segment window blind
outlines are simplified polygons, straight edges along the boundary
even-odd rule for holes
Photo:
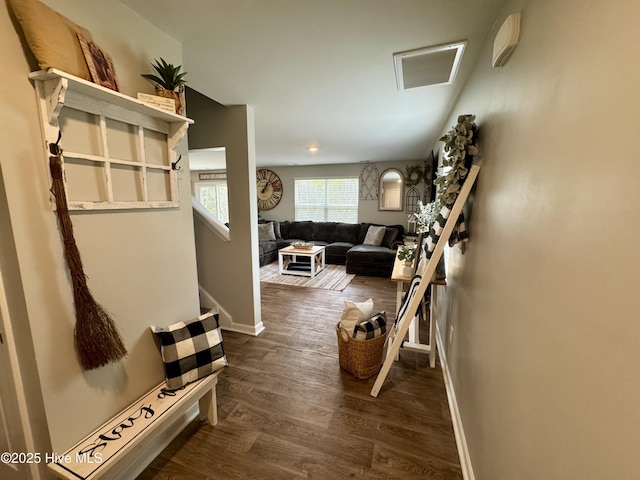
[[[359,186],[357,177],[351,178],[317,178],[295,179],[295,220],[329,221],[351,223],[358,223],[358,204]]]

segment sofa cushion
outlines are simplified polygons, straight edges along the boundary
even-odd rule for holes
[[[365,245],[380,246],[385,235],[386,229],[384,226],[375,226],[371,225],[368,229],[367,233],[363,241],[364,246]]]
[[[381,243],[381,245],[387,248],[394,248],[393,245],[394,241],[398,240],[402,240],[403,228],[402,230],[396,226],[386,226],[385,229],[385,234]]]
[[[359,239],[360,228],[360,224],[353,224],[338,222],[336,226],[334,234],[334,242],[344,242],[352,244],[357,244]]]
[[[357,244],[361,244],[363,243],[369,228],[372,225],[369,223],[362,223],[358,226],[360,227],[358,235],[358,238],[356,242],[353,243]]]
[[[273,240],[274,241],[263,241],[259,242],[259,253],[261,256],[278,250],[278,245],[277,241]]]
[[[276,240],[277,244],[277,250],[290,246],[291,244],[294,240],[290,239],[278,239]]]
[[[311,221],[293,221],[290,225],[288,238],[293,238],[300,239],[306,241],[311,240],[312,224],[314,223]]]
[[[360,263],[389,263],[390,260],[392,265],[395,258],[396,251],[382,246],[360,245],[356,245],[347,252],[347,259],[350,261],[354,261]]]
[[[350,249],[354,247],[354,244],[346,242],[334,242],[327,245],[326,250],[326,255],[340,255],[344,256]]]
[[[330,243],[334,241],[334,234],[336,226],[335,222],[313,222],[312,226],[311,237],[311,241],[320,241]]]
[[[287,221],[281,221],[283,222],[279,222],[280,236],[276,238],[279,238],[286,239],[290,238],[289,233],[291,222]]]

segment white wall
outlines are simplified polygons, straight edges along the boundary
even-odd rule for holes
[[[196,247],[198,254],[198,277],[201,285],[231,316],[233,325],[224,325],[225,328],[257,335],[264,329],[261,319],[261,299],[260,295],[257,220],[257,207],[252,199],[256,198],[255,179],[255,149],[253,108],[243,105],[230,107],[225,117],[225,127],[212,134],[215,138],[222,138],[227,151],[227,174],[229,205],[230,243],[219,244],[217,249],[205,248],[206,236],[211,234],[200,221],[196,221]]]
[[[152,324],[164,325],[193,317],[199,312],[193,231],[188,173],[183,173],[180,179],[181,208],[165,210],[72,213],[75,234],[93,295],[115,317],[130,355],[119,364],[83,373],[76,360],[73,345],[74,310],[72,294],[55,217],[49,202],[49,184],[33,87],[27,78],[31,65],[9,16],[5,2],[0,9],[0,42],[3,46],[0,56],[4,66],[4,87],[0,92],[0,139],[4,151],[0,159],[0,168],[6,194],[6,208],[12,225],[2,225],[3,232],[9,228],[15,244],[13,259],[19,267],[10,270],[12,282],[21,284],[23,292],[12,288],[9,301],[16,305],[24,303],[23,316],[12,317],[22,335],[32,334],[35,365],[39,378],[29,379],[35,385],[39,379],[47,424],[40,429],[49,431],[54,450],[64,449],[162,380],[163,376],[160,357],[148,327]],[[46,3],[93,32],[94,40],[112,55],[123,93],[133,95],[138,91],[150,92],[153,88],[138,75],[149,70],[149,63],[158,56],[181,61],[181,47],[179,43],[145,21],[119,2],[109,1],[52,0]],[[180,149],[186,151],[186,141]]]
[[[220,321],[223,328],[257,335],[262,331],[259,274],[259,266],[257,232],[257,213],[255,177],[255,149],[253,109],[245,105],[225,107],[191,89],[186,92],[190,115],[198,121],[189,134],[191,148],[198,149],[222,146],[226,147],[226,164],[229,210],[230,242],[224,242],[217,236],[198,218],[195,222],[195,231],[199,284],[231,317],[233,324],[228,324],[226,315],[221,315]]]
[[[470,241],[463,256],[458,246],[451,251],[446,294],[442,296],[439,327],[447,345],[448,325],[454,325],[454,338],[446,353],[452,374],[476,480],[634,479],[640,471],[640,422],[638,368],[640,345],[640,304],[638,297],[640,226],[636,220],[640,198],[637,138],[640,74],[638,59],[640,4],[636,1],[598,2],[540,0],[534,1],[508,0],[497,25],[511,12],[522,10],[521,41],[505,68],[490,69],[491,37],[447,124],[452,126],[458,113],[474,113],[478,116],[480,149],[484,161],[469,217]]]
[[[277,173],[283,184],[283,195],[279,204],[273,209],[261,212],[262,218],[282,221],[295,219],[295,191],[294,182],[296,178],[343,176],[358,177],[366,164],[362,163],[347,164],[276,167],[267,167]],[[378,211],[378,200],[360,200],[358,207],[358,222],[376,223],[389,225],[400,224],[406,229],[408,216],[405,212],[383,211]],[[407,166],[419,165],[423,167],[423,161],[407,162],[397,161],[375,163],[380,176],[386,168],[395,168],[404,173]],[[417,187],[422,197],[425,185],[421,183]]]

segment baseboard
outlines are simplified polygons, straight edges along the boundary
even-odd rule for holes
[[[220,325],[223,330],[235,332],[253,336],[258,336],[261,332],[265,330],[265,328],[262,322],[260,322],[254,326],[239,324],[236,323],[231,325]]]
[[[455,438],[460,460],[462,472],[464,480],[475,480],[475,478],[469,453],[462,421],[460,414],[453,384],[444,348],[439,326],[436,323],[436,340],[438,348],[438,354],[440,358],[445,384],[449,406],[453,424]]]
[[[217,311],[219,315],[219,324],[222,330],[231,331],[253,336],[257,336],[265,329],[263,323],[260,322],[256,325],[250,325],[235,323],[231,315],[199,284],[200,303],[202,307],[212,309]]]

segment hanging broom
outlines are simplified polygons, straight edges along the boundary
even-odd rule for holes
[[[76,322],[74,330],[74,344],[79,361],[83,370],[92,370],[120,360],[127,355],[127,351],[113,321],[105,310],[94,299],[87,285],[87,279],[83,269],[80,253],[76,244],[68,208],[63,176],[62,157],[62,150],[58,144],[60,140],[59,134],[57,144],[50,144],[50,168],[52,179],[52,186],[51,191],[55,198],[57,216],[64,243],[64,253],[66,262],[70,272],[73,288],[76,317]]]

